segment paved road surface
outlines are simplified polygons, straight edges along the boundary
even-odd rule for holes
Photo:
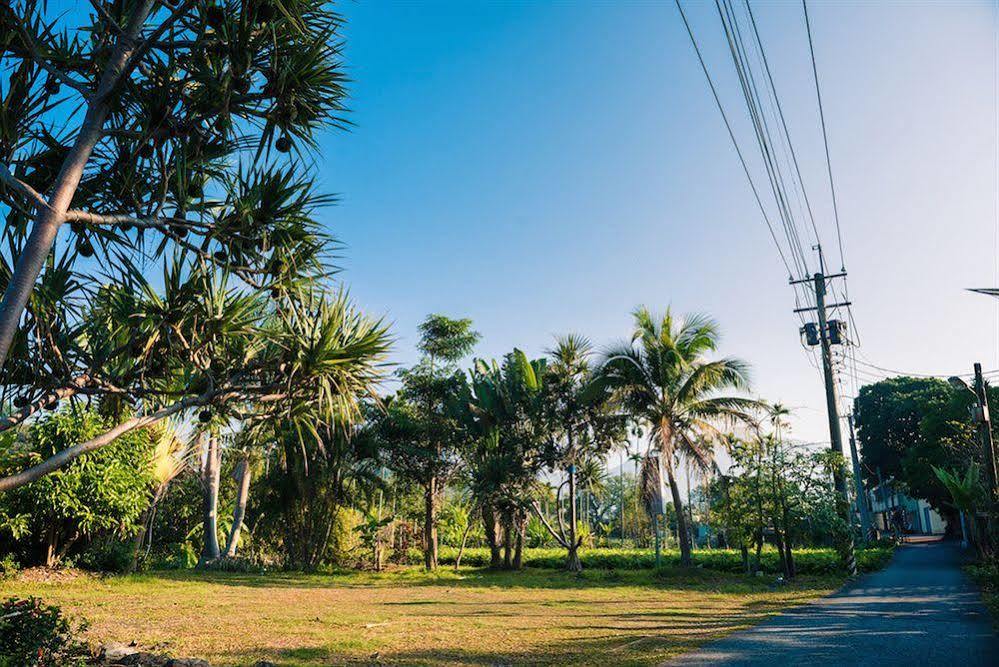
[[[832,596],[779,615],[755,627],[708,644],[700,650],[680,657],[669,665],[767,665],[771,667],[786,665],[869,665],[873,666],[972,665],[999,666],[999,641],[976,589],[960,569],[961,553],[955,544],[947,542],[909,544],[899,549],[888,568],[862,578]]]

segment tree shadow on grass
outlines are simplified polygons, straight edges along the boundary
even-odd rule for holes
[[[561,589],[574,590],[594,588],[649,587],[676,590],[692,590],[716,592],[723,594],[755,594],[778,590],[768,579],[695,568],[674,567],[656,571],[640,570],[587,570],[578,574],[557,570],[528,568],[520,571],[499,571],[483,568],[462,570],[459,574],[443,573],[437,575],[411,571],[376,573],[359,573],[351,571],[328,573],[276,572],[259,574],[168,570],[147,573],[136,577],[181,583],[204,584],[257,588],[316,588],[371,589],[384,587],[469,588],[497,587],[507,590],[524,589]],[[786,589],[803,592],[827,590],[839,584],[838,578],[831,576],[802,576]]]
[[[364,655],[348,654],[325,648],[260,649],[250,652],[234,652],[224,657],[225,664],[253,664],[258,660],[266,660],[282,667],[312,667],[332,665],[372,665],[425,666],[461,665],[498,667],[508,665],[653,665],[696,648],[713,638],[709,633],[696,636],[659,634],[655,629],[637,633],[623,634],[613,631],[594,637],[583,637],[554,641],[540,642],[533,646],[508,651],[473,647],[453,648],[415,647],[402,650],[383,650]],[[487,637],[482,643],[489,644]]]

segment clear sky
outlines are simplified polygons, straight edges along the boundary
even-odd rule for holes
[[[484,337],[477,354],[495,357],[517,346],[539,355],[557,333],[580,332],[601,346],[628,335],[634,306],[709,312],[722,324],[722,351],[751,361],[757,394],[796,407],[795,434],[805,440],[828,440],[820,375],[800,346],[791,291],[672,2],[483,3],[363,2],[346,4],[346,60],[352,76],[352,133],[325,136],[319,158],[323,184],[343,200],[323,215],[344,244],[343,277],[364,307],[391,320],[398,336],[397,361],[412,362],[416,323],[429,312],[471,317]],[[999,369],[996,303],[962,289],[997,284],[996,5],[988,2],[813,3],[810,7],[854,308],[865,359],[885,368],[944,374],[969,371],[974,360]],[[801,4],[760,2],[754,8],[831,263],[839,265]],[[742,143],[751,150],[749,126],[713,4],[689,3],[689,15]]]

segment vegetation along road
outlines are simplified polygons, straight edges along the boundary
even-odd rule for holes
[[[761,665],[765,664],[900,665],[930,664],[993,665],[999,652],[999,643],[978,593],[960,569],[961,555],[954,543],[928,542],[908,545],[898,551],[888,568],[864,577],[834,595],[777,616],[749,630],[739,632],[674,661],[672,665]]]

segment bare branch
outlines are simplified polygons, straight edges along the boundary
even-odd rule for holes
[[[12,189],[31,201],[34,206],[49,209],[51,208],[43,196],[27,184],[13,176],[6,165],[0,164],[0,181]]]
[[[117,438],[130,432],[148,426],[189,408],[206,404],[215,398],[215,393],[211,392],[195,397],[190,397],[161,408],[151,413],[126,420],[103,434],[79,444],[64,449],[40,463],[18,473],[0,479],[0,493],[21,487],[67,465],[82,455],[113,443]]]

